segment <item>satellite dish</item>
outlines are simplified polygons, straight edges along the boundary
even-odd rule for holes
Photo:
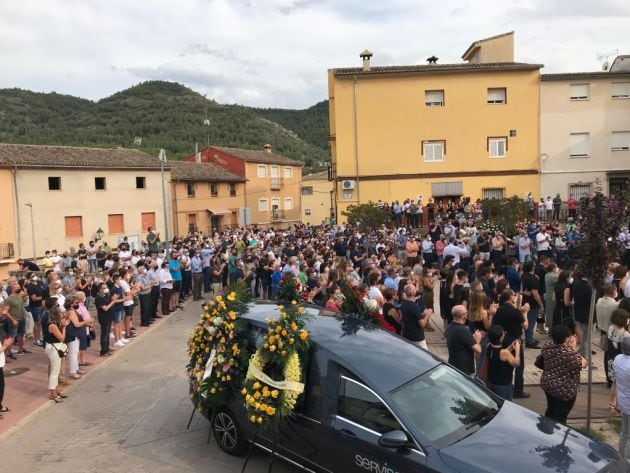
[[[203,125],[204,124],[206,126],[210,126],[210,120],[208,119],[204,119]]]

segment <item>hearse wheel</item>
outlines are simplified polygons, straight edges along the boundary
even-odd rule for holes
[[[222,408],[215,413],[213,420],[213,431],[216,442],[220,449],[229,454],[239,456],[244,454],[247,447],[247,443],[244,437],[244,431],[236,417],[230,409]]]

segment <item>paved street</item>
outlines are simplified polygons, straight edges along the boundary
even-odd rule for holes
[[[189,431],[186,426],[191,410],[187,390],[185,341],[199,314],[198,305],[190,303],[183,311],[174,314],[149,333],[137,340],[111,360],[73,387],[66,402],[45,408],[6,438],[0,441],[0,470],[19,472],[36,471],[40,473],[79,472],[119,473],[148,472],[239,472],[243,459],[231,457],[219,451],[214,442],[206,443],[208,422],[197,413]],[[256,451],[248,467],[247,472],[267,471],[268,456]],[[274,472],[282,473],[294,470],[278,460],[274,466]]]

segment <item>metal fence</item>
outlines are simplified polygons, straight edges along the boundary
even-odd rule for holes
[[[0,259],[13,259],[14,257],[14,247],[13,243],[0,243]]]

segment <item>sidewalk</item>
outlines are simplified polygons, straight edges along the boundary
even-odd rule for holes
[[[25,340],[25,348],[33,353],[15,357],[18,359],[12,363],[7,363],[4,368],[5,376],[5,392],[3,405],[9,408],[10,412],[2,414],[4,418],[0,420],[0,438],[13,427],[19,425],[32,415],[55,403],[49,399],[49,392],[47,388],[48,368],[48,359],[43,349],[39,347],[33,346],[33,340]],[[101,366],[116,357],[116,353],[109,357],[99,357],[99,334],[100,326],[95,322],[96,340],[91,342],[91,347],[87,349],[85,359],[93,365],[80,368],[86,371],[82,378],[89,376]],[[137,337],[130,341],[130,346],[146,332],[152,330],[167,318],[177,314],[176,312],[162,319],[158,319],[149,327],[140,327],[140,311],[138,307],[133,313],[133,325],[137,330]],[[68,376],[68,364],[66,360],[65,365],[65,378],[69,385],[61,388],[65,392],[70,394],[74,385],[82,383],[82,379],[74,380]],[[110,348],[117,352],[125,349],[113,347],[113,339],[110,339]],[[184,303],[184,307],[193,301],[191,297]]]

